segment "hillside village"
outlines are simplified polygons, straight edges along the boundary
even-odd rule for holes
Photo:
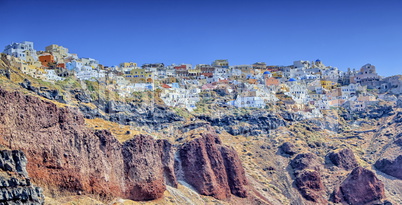
[[[160,63],[144,64],[140,66],[133,62],[123,62],[116,66],[103,66],[98,60],[90,58],[81,58],[76,54],[69,53],[69,49],[55,44],[47,46],[44,51],[36,51],[33,42],[24,41],[20,43],[12,43],[6,46],[3,52],[14,67],[18,68],[22,72],[35,78],[50,82],[62,81],[68,78],[75,78],[81,81],[96,81],[105,85],[123,97],[129,97],[134,92],[153,91],[160,90],[160,97],[168,106],[185,108],[190,111],[195,110],[201,98],[200,94],[210,91],[215,91],[222,96],[230,96],[231,100],[227,100],[219,106],[225,107],[252,108],[264,108],[272,104],[281,104],[287,109],[307,113],[313,117],[321,116],[320,110],[341,106],[352,111],[364,111],[366,107],[377,103],[381,100],[396,105],[402,93],[402,76],[381,77],[377,74],[375,66],[370,64],[363,65],[360,70],[350,69],[342,71],[335,67],[327,66],[320,60],[310,61],[299,60],[288,66],[269,65],[263,62],[244,65],[230,65],[228,60],[216,60],[209,64],[199,64],[194,66],[190,64],[177,64],[167,65]]]

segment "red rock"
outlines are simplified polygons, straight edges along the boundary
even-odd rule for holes
[[[161,197],[166,189],[164,182],[164,178],[162,166],[162,162],[160,157],[159,146],[151,136],[145,135],[139,135],[123,144],[123,148],[124,170],[126,178],[126,194],[127,198],[135,200],[151,200]]]
[[[293,169],[297,171],[309,168],[307,169],[313,169],[318,171],[320,169],[320,165],[321,165],[317,158],[317,156],[311,153],[301,153],[303,154],[298,154],[291,162],[290,164]]]
[[[356,167],[342,183],[339,188],[334,191],[333,201],[337,203],[341,202],[345,202],[348,204],[361,205],[374,202],[385,198],[384,185],[381,180],[378,179],[373,172],[369,170],[362,167]]]
[[[356,159],[351,149],[343,149],[337,152],[332,152],[328,154],[328,157],[334,165],[335,165],[346,170],[350,170],[358,166],[357,160]]]
[[[170,186],[178,188],[177,187],[178,184],[177,179],[175,174],[174,163],[175,163],[174,158],[175,150],[173,146],[166,140],[157,140],[157,143],[159,147],[158,149],[160,152],[160,158],[162,159],[163,173],[164,177],[166,181],[165,183]]]
[[[245,188],[245,187],[248,183],[245,177],[245,172],[236,151],[234,149],[230,147],[222,146],[220,149],[223,158],[226,171],[228,177],[228,181],[231,192],[233,194],[242,198],[247,197],[247,192]]]
[[[179,151],[183,173],[185,181],[191,185],[200,193],[204,195],[213,196],[219,199],[225,199],[229,197],[231,193],[240,197],[247,197],[247,192],[245,186],[247,183],[244,171],[236,152],[232,149],[221,145],[219,138],[215,135],[208,133],[183,145]]]
[[[327,199],[323,198],[325,189],[322,182],[321,176],[319,172],[322,168],[322,164],[318,161],[317,156],[311,153],[302,153],[304,154],[299,154],[289,163],[294,170],[295,184],[299,191],[302,196],[307,200],[318,203],[323,204],[327,204]]]
[[[325,203],[326,201],[322,199],[320,191],[324,190],[324,187],[322,182],[321,177],[319,172],[314,170],[303,170],[298,174],[296,179],[295,184],[304,198],[310,201],[317,202],[321,202]]]
[[[395,177],[399,179],[402,179],[402,155],[400,155],[393,159],[383,158],[378,160],[375,164],[374,166],[379,170],[391,176]]]
[[[10,148],[25,151],[28,161],[27,170],[34,182],[57,195],[67,191],[74,193],[81,192],[99,195],[104,198],[119,197],[133,199],[154,199],[160,197],[164,190],[163,174],[149,178],[148,172],[140,172],[140,179],[147,178],[147,183],[135,188],[139,193],[131,193],[128,189],[134,189],[132,184],[128,184],[132,178],[126,176],[125,168],[131,165],[124,159],[122,146],[109,131],[93,131],[87,128],[82,114],[77,109],[66,107],[61,109],[52,103],[33,96],[24,95],[18,92],[10,92],[0,89],[0,144]],[[155,150],[155,141],[148,140],[137,149],[148,150],[154,150],[149,161],[140,161],[157,164],[162,171],[162,165],[159,151]],[[127,148],[124,153],[130,152]],[[143,159],[141,155],[136,158]]]

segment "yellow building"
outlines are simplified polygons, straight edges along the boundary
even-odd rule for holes
[[[147,71],[144,69],[133,69],[129,71],[126,71],[124,75],[125,79],[130,81],[132,83],[152,83],[154,78],[154,76],[153,72]]]
[[[320,82],[322,87],[325,89],[330,90],[335,88],[336,83],[335,83],[331,81],[321,80]]]
[[[121,68],[133,68],[137,67],[137,63],[131,62],[123,62],[125,63],[120,63],[119,66]]]
[[[215,60],[212,64],[212,65],[217,67],[228,68],[229,66],[228,60],[224,59],[226,60]]]
[[[283,77],[282,72],[278,71],[276,72],[271,72],[272,76],[272,77],[277,78],[282,78]]]
[[[68,48],[54,44],[53,44],[46,47],[45,46],[45,51],[51,53],[54,57],[56,62],[61,63],[65,63],[64,58],[68,57],[69,53],[67,52],[69,52]]]
[[[191,77],[197,77],[201,75],[201,69],[189,69],[188,71],[188,75]]]

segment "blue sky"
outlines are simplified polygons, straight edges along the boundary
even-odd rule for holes
[[[375,64],[380,75],[387,76],[402,73],[402,0],[385,0],[345,1],[341,0],[313,1],[263,1],[251,0],[247,1],[231,0],[161,0],[125,1],[121,0],[107,1],[79,1],[75,0],[41,1],[0,0],[0,17],[1,21],[0,38],[0,51],[10,42],[33,41],[37,50],[43,50],[46,45],[57,44],[69,48],[71,53],[76,53],[81,57],[91,57],[97,59],[104,65],[116,65],[122,62],[132,61],[140,64],[162,62],[166,64],[177,63],[210,63],[216,59],[229,59],[230,64],[251,64],[258,61],[263,61],[271,65],[289,65],[295,60],[310,60],[321,59],[324,64],[334,66],[344,70],[349,67],[357,69],[367,63]]]

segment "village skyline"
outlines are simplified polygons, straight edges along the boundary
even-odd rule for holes
[[[191,65],[190,68],[191,69],[198,65],[212,65],[216,59],[230,61],[232,65],[238,65],[236,66],[245,65],[251,65],[254,63],[264,63],[269,66],[277,66],[282,67],[291,66],[292,62],[299,61],[306,61],[313,62],[317,60],[323,60],[318,57],[311,59],[294,59],[290,61],[279,64],[275,64],[268,62],[263,59],[255,60],[257,61],[248,62],[232,63],[235,62],[239,62],[234,59],[220,58],[218,57],[212,58],[208,61],[193,63],[184,60],[184,62],[177,62],[167,61],[169,62],[154,61],[150,62],[139,59],[127,59],[123,61],[112,64],[107,64],[103,63],[107,59],[96,59],[91,56],[82,56],[75,52],[73,53],[69,52],[74,56],[78,59],[78,58],[85,59],[92,59],[94,60],[104,67],[112,68],[115,67],[119,67],[123,63],[128,63],[126,62],[134,63],[139,67],[143,67],[144,65],[161,64],[166,66],[170,66]],[[52,43],[46,46],[41,50],[37,50],[40,54],[48,52],[47,47],[55,46],[66,50],[67,53],[72,50],[62,45]],[[344,68],[341,68],[331,64],[331,67],[334,67],[344,72],[349,70],[359,70],[363,64],[371,64],[371,62],[361,62],[359,67],[352,67],[348,66]],[[3,54],[7,47],[13,45],[18,45],[27,42],[34,45],[34,42],[28,41],[24,41],[20,42],[11,42],[7,45],[3,45]],[[402,74],[397,72],[400,70],[396,70],[396,74],[386,75],[382,75],[380,74],[383,68],[377,71],[382,77],[386,77],[394,75],[400,75]],[[35,47],[38,47],[36,41],[35,43]],[[329,60],[325,59],[326,63]],[[0,48],[1,51],[1,45]]]
[[[45,47],[45,50],[36,50],[33,42],[25,41],[18,43],[12,43],[4,47],[2,58],[6,58],[14,68],[31,77],[56,84],[62,81],[73,83],[78,82],[89,85],[93,89],[100,89],[88,82],[96,82],[98,87],[103,87],[124,99],[133,97],[138,92],[157,91],[160,98],[167,106],[184,108],[191,112],[199,109],[205,99],[205,92],[213,91],[223,97],[218,105],[225,107],[250,108],[268,108],[273,105],[284,104],[286,109],[297,110],[312,118],[322,116],[321,111],[339,107],[344,107],[353,111],[362,112],[369,106],[378,103],[381,99],[396,104],[398,100],[398,95],[402,93],[402,75],[383,77],[378,74],[375,65],[365,64],[359,69],[349,69],[343,72],[336,67],[326,65],[320,60],[310,61],[298,60],[287,66],[270,65],[263,62],[256,62],[252,64],[233,65],[226,59],[215,60],[210,64],[173,64],[155,63],[139,65],[135,62],[123,62],[116,66],[104,66],[95,58],[80,58],[78,54],[70,53],[68,48],[54,44]],[[29,87],[30,81],[24,81],[22,85]]]
[[[379,74],[383,76],[396,75],[402,68],[402,40],[402,29],[399,25],[402,20],[402,2],[393,0],[383,2],[375,1],[347,1],[325,2],[313,0],[305,1],[262,1],[254,0],[247,2],[222,0],[218,1],[162,1],[158,0],[144,1],[67,1],[18,1],[2,0],[0,4],[0,18],[13,20],[3,22],[3,28],[7,28],[0,35],[0,45],[6,45],[11,42],[34,41],[37,48],[43,48],[53,43],[69,48],[74,53],[78,53],[82,56],[100,59],[104,65],[115,65],[127,61],[134,61],[140,64],[156,62],[197,64],[209,62],[214,59],[229,59],[233,65],[263,61],[272,65],[285,65],[299,59],[312,61],[318,58],[324,60],[326,64],[335,66],[345,71],[348,67],[358,69],[366,63],[371,63],[379,67]]]

